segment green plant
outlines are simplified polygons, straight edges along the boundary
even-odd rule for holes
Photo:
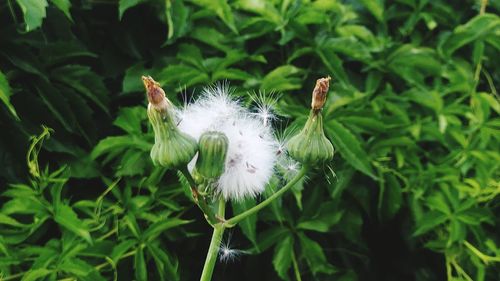
[[[232,227],[275,201],[304,177],[309,169],[314,168],[319,164],[329,162],[333,157],[333,147],[329,140],[324,136],[321,109],[326,100],[330,77],[319,79],[313,92],[311,111],[308,121],[301,132],[287,142],[301,145],[288,145],[289,159],[278,140],[273,139],[266,104],[258,105],[259,111],[256,117],[234,102],[228,94],[228,89],[221,86],[205,89],[205,95],[193,105],[189,105],[179,113],[180,117],[176,118],[176,109],[168,99],[159,84],[150,77],[143,77],[148,99],[148,118],[154,129],[155,143],[151,151],[151,158],[157,166],[177,169],[187,180],[193,201],[198,205],[208,222],[214,229],[207,256],[200,280],[207,281],[211,280],[225,229]],[[296,161],[296,165],[303,165],[299,172],[283,187],[258,204],[229,219],[225,218],[225,206],[228,201],[236,202],[254,197],[263,191],[273,174],[274,166],[281,161],[291,162]],[[187,164],[192,161],[196,162],[190,173]],[[193,137],[200,134],[198,144]],[[197,152],[196,160],[191,160]],[[280,166],[285,171],[287,166]]]
[[[10,280],[52,271],[44,279],[86,278],[86,274],[99,274],[105,279],[145,279],[160,280],[195,280],[203,262],[208,228],[172,172],[152,166],[149,155],[154,139],[143,108],[144,94],[139,75],[148,74],[159,80],[173,103],[178,106],[182,95],[196,98],[201,86],[225,79],[230,80],[243,104],[253,104],[245,92],[254,91],[266,100],[274,89],[281,97],[274,107],[290,128],[301,128],[306,121],[309,104],[308,94],[316,78],[328,73],[334,78],[323,112],[324,132],[336,148],[332,166],[309,174],[309,179],[291,187],[291,192],[239,223],[229,247],[241,249],[239,261],[215,267],[214,279],[317,280],[498,280],[498,244],[499,144],[498,59],[499,1],[242,1],[93,1],[0,1],[0,116],[0,191],[0,277]],[[32,135],[39,135],[41,124],[55,129],[39,153],[40,174],[47,178],[62,167],[68,167],[54,178],[65,180],[60,199],[87,226],[92,244],[57,222],[49,211],[14,211],[8,202],[28,201],[27,209],[38,204],[27,196],[28,189],[17,190],[19,182],[33,190],[40,178],[31,175],[24,159]],[[146,239],[144,232],[164,218],[188,221]],[[253,199],[226,206],[236,214],[257,204]],[[52,183],[43,192],[44,207],[53,208]],[[284,182],[273,177],[262,198],[271,195]],[[98,230],[94,223],[96,202],[103,205]],[[89,271],[63,268],[85,262]],[[9,217],[24,225],[8,225]],[[53,256],[58,258],[46,264],[39,262]],[[78,253],[65,255],[70,248]]]

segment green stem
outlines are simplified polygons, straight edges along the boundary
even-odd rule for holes
[[[479,80],[482,66],[482,58],[484,51],[482,51],[477,65],[476,66],[475,72],[474,75],[475,86],[474,90],[476,89],[478,84],[479,84]],[[485,12],[487,4],[488,4],[488,0],[481,0],[479,15],[483,15]]]
[[[295,252],[293,249],[292,254],[292,262],[296,279],[298,281],[302,281],[301,276],[298,265],[296,258]]]
[[[489,256],[483,253],[482,252],[467,241],[463,241],[464,245],[479,258],[483,261],[483,263],[487,264],[490,262],[500,262],[500,257],[493,256]]]
[[[205,197],[203,196],[198,192],[197,185],[188,170],[187,167],[184,167],[179,169],[179,170],[185,177],[188,181],[190,186],[193,198],[195,202],[204,214],[206,218],[210,225],[215,226],[220,220],[219,221],[210,207],[209,207]]]
[[[233,227],[239,222],[249,216],[254,214],[271,203],[276,199],[282,195],[299,181],[303,177],[304,177],[308,169],[308,166],[303,166],[296,176],[289,182],[283,187],[265,200],[253,207],[240,214],[235,216],[224,223],[224,227]]]
[[[222,223],[214,225],[214,228],[212,237],[207,255],[201,277],[199,281],[209,281],[211,280],[217,258],[225,227]],[[218,215],[220,218],[224,218],[225,212],[225,201],[221,198],[219,201],[219,206]]]

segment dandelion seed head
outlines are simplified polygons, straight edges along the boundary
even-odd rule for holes
[[[276,148],[277,142],[274,137],[271,127],[262,125],[262,120],[230,97],[230,91],[227,84],[222,83],[204,89],[201,97],[181,111],[179,115],[181,120],[179,127],[182,131],[198,139],[204,131],[218,131],[224,133],[229,141],[224,173],[220,177],[216,185],[217,190],[224,198],[238,201],[248,197],[254,197],[263,192],[268,181],[272,175],[276,157]],[[196,156],[191,162],[189,166],[192,170],[196,161]]]

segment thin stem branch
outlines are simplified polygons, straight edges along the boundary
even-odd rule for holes
[[[213,233],[209,248],[200,280],[201,281],[210,281],[212,277],[214,269],[216,263],[219,250],[225,228],[222,223],[217,223],[214,227]],[[219,201],[218,216],[223,219],[225,214],[225,202],[222,197]]]
[[[500,257],[490,256],[483,253],[482,252],[467,241],[465,241],[463,242],[466,247],[479,258],[481,259],[483,263],[487,264],[490,262],[500,262]]]
[[[482,65],[482,59],[483,53],[482,51],[478,62],[479,63],[477,63],[474,75],[475,87],[476,88],[479,83],[479,81]],[[479,15],[483,15],[485,13],[488,2],[488,0],[481,0]]]
[[[8,0],[7,3],[9,10],[10,13],[16,26],[18,25],[18,21],[15,11],[11,2],[11,0]]]
[[[481,3],[480,10],[479,14],[484,14],[486,9],[487,3],[488,5],[488,0],[481,0]]]
[[[29,272],[30,271],[26,271],[18,273],[5,277],[2,279],[1,280],[5,281],[12,280],[23,277],[23,276]]]
[[[292,252],[292,262],[296,279],[298,281],[302,281],[301,276],[299,269],[297,260],[296,259],[295,251],[293,249]]]
[[[283,187],[265,200],[253,207],[240,214],[235,216],[224,223],[224,227],[233,227],[242,220],[249,216],[254,214],[271,203],[276,199],[282,195],[299,181],[299,180],[303,178],[308,170],[308,166],[303,166],[296,176],[289,182]]]
[[[182,173],[189,183],[193,198],[195,202],[204,214],[209,224],[213,226],[219,222],[220,222],[215,215],[212,209],[209,207],[205,197],[200,194],[197,188],[197,185],[193,178],[186,167],[183,167],[178,170]]]

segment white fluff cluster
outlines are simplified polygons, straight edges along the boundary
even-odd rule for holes
[[[272,128],[257,115],[239,105],[237,101],[231,99],[227,85],[218,85],[205,88],[200,98],[179,112],[179,129],[197,139],[206,131],[216,131],[223,132],[229,140],[228,149],[224,172],[219,179],[217,185],[218,192],[227,200],[241,200],[248,197],[254,197],[264,191],[266,185],[273,173],[276,160],[278,143],[274,137]],[[195,157],[189,165],[192,170],[197,157]]]

